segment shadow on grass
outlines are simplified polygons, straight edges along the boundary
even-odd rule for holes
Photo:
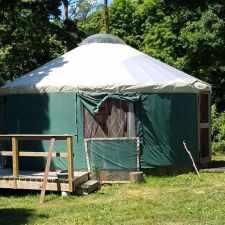
[[[47,216],[43,214],[38,214],[34,212],[36,211],[32,209],[18,208],[3,208],[1,209],[0,210],[0,224],[5,225],[18,225],[27,224],[27,223],[31,217],[39,217],[46,218]]]
[[[210,168],[224,167],[225,167],[225,160],[212,160],[210,164]]]
[[[34,195],[32,196],[40,195],[40,191],[32,190],[26,190],[10,189],[1,189],[1,191],[0,196],[9,197],[13,196],[14,197],[23,197],[29,195]]]
[[[142,170],[145,175],[150,175],[160,177],[171,177],[183,174],[187,174],[191,172],[195,172],[194,168],[192,167],[157,167],[159,168],[143,169]]]
[[[38,200],[40,196],[40,191],[36,190],[26,190],[10,189],[1,189],[0,196],[1,198],[1,196],[6,197],[15,197],[15,198],[19,197],[32,196],[37,198]],[[60,196],[61,194],[61,192],[56,192],[46,191],[46,196],[50,194],[55,194],[53,195]],[[1,222],[0,224],[1,225]]]

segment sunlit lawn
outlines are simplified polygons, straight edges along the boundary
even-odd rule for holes
[[[0,225],[11,224],[15,225],[24,224],[119,224],[192,224],[207,224],[214,225],[225,224],[225,174],[202,174],[202,181],[194,174],[186,174],[184,175],[165,177],[146,177],[145,183],[135,185],[131,184],[107,186],[103,186],[98,192],[84,197],[71,196],[62,198],[60,195],[47,195],[46,200],[44,204],[39,204],[39,194],[28,194],[20,195],[13,193],[9,195],[4,192],[0,196]]]

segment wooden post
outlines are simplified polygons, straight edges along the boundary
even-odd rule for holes
[[[143,172],[141,171],[138,171],[134,172],[130,172],[129,175],[129,179],[131,183],[139,183],[144,181],[143,174]]]
[[[13,167],[13,171],[14,185],[14,189],[18,188],[17,187],[17,180],[19,173],[18,157],[18,141],[16,137],[12,137],[12,155]]]
[[[74,176],[73,159],[73,142],[72,137],[67,137],[67,146],[68,162],[68,174],[69,190],[67,191],[72,192],[74,191]]]
[[[45,193],[47,185],[48,178],[50,167],[52,156],[52,152],[53,154],[54,148],[55,138],[51,138],[51,143],[49,148],[47,161],[45,169],[44,178],[43,184],[41,189],[40,202],[41,203],[45,202],[44,201]]]

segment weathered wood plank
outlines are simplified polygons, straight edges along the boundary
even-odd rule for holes
[[[73,158],[73,144],[72,137],[67,137],[67,149],[68,159],[67,157],[68,163],[68,174],[69,186],[69,190],[67,191],[72,192],[74,191],[74,175]]]
[[[40,202],[41,203],[45,202],[44,201],[45,193],[47,185],[48,178],[50,166],[52,157],[52,152],[53,154],[54,148],[55,138],[51,138],[51,143],[49,148],[47,161],[45,169],[44,179],[43,184],[41,189]]]
[[[41,190],[41,189],[43,182],[41,181],[37,181],[21,180],[17,180],[17,189],[21,189],[36,190]],[[69,184],[67,183],[61,182],[57,180],[53,182],[48,182],[46,186],[46,190],[49,191],[67,191],[69,187]],[[6,179],[0,179],[0,188],[7,188],[11,189],[14,188],[14,180]]]
[[[32,171],[30,171],[30,175],[29,175],[28,171],[21,171],[21,175],[17,178],[17,189],[42,190],[41,189],[41,185],[42,187],[44,177],[44,173],[43,172],[38,175],[38,172]],[[69,182],[67,178],[60,178],[55,175],[54,177],[52,173],[50,173],[51,177],[48,177],[46,188],[46,190],[53,191],[64,191],[68,192],[69,188]],[[4,172],[1,173],[0,180],[0,188],[10,188],[10,189],[14,188],[14,180],[13,176],[11,176],[12,172],[11,172],[7,169],[3,169]],[[88,181],[89,175],[88,177],[88,172],[84,172],[78,171],[74,173],[74,185],[75,187],[87,181]],[[31,175],[34,174],[36,175]]]
[[[60,135],[54,134],[48,135],[32,134],[12,134],[8,135],[0,135],[0,140],[10,140],[14,137],[18,139],[16,140],[49,140],[50,138],[54,138],[58,140],[67,140],[67,137],[72,137],[75,135],[69,134]]]
[[[48,152],[31,152],[19,151],[18,154],[19,156],[26,157],[46,157],[48,156]],[[65,157],[65,159],[68,155],[67,152],[54,152],[52,155],[52,157]],[[12,156],[12,151],[0,151],[0,156]]]
[[[0,151],[0,156],[12,156],[12,151]]]
[[[48,156],[48,152],[28,152],[20,151],[19,154],[19,156],[28,157],[30,156],[35,157],[46,157]],[[52,155],[52,157],[67,157],[68,154],[65,152],[53,152]]]
[[[99,182],[96,180],[90,180],[86,182],[77,186],[75,192],[76,194],[81,195],[87,195],[97,190],[98,188],[99,190]]]
[[[16,178],[18,177],[19,173],[18,157],[18,141],[16,137],[13,137],[12,140],[12,154],[13,160],[12,158],[13,164],[13,171],[14,185],[15,190],[17,187],[17,182]]]

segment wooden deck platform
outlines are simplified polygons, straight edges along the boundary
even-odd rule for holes
[[[43,203],[46,189],[48,191],[70,192],[71,193],[84,194],[92,192],[98,188],[98,181],[89,181],[89,172],[85,171],[84,172],[74,171],[74,167],[73,163],[74,159],[73,146],[73,135],[66,134],[60,135],[50,134],[52,135],[28,134],[13,134],[9,135],[0,135],[0,141],[11,140],[11,149],[0,151],[0,156],[5,156],[12,157],[12,169],[0,169],[0,189],[4,188],[11,189],[20,189],[41,190],[40,202]],[[28,156],[37,157],[47,157],[47,160],[45,168],[45,172],[29,171],[23,171],[19,169],[19,157],[30,157]],[[29,141],[34,141],[49,140],[49,148],[48,152],[38,151],[20,151],[18,143],[21,141]],[[67,157],[67,169],[65,173],[61,172],[54,172],[50,171],[50,166],[52,157]],[[66,144],[66,148],[59,153],[54,152],[54,145],[57,140],[63,140]]]
[[[13,177],[13,170],[11,169],[0,169],[0,188],[19,189],[41,190],[41,188],[43,184],[44,176],[44,172],[30,171],[20,171],[19,177],[15,178]],[[59,173],[55,172],[50,172],[48,177],[46,190],[51,191],[68,191],[69,189],[68,174],[63,172]],[[76,187],[81,184],[89,180],[89,173],[85,171],[75,171],[74,174],[74,186],[73,184],[74,190],[72,191],[75,191]],[[16,188],[15,185],[15,180],[16,178]]]

